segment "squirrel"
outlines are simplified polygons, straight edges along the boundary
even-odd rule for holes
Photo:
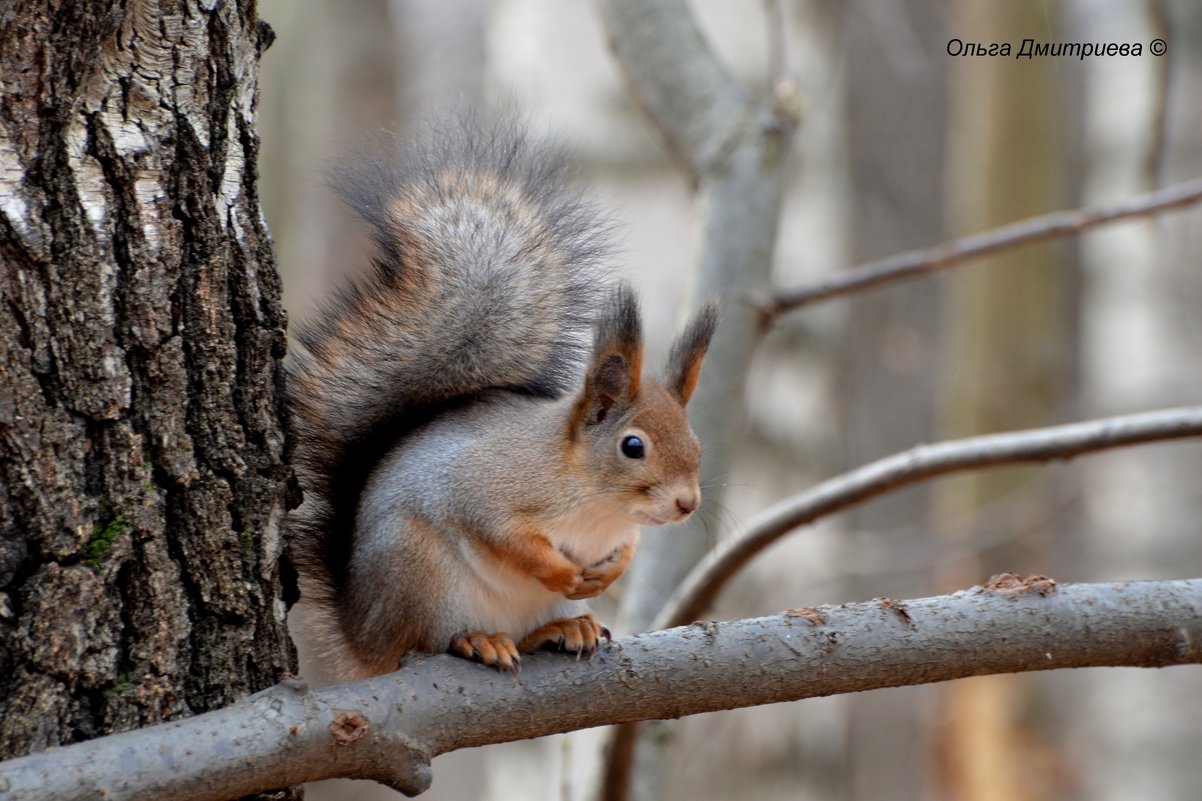
[[[641,317],[634,291],[606,273],[608,225],[571,185],[564,157],[509,122],[493,128],[462,120],[449,130],[436,128],[392,156],[334,176],[333,186],[367,222],[379,251],[368,269],[349,277],[296,334],[305,351],[291,353],[286,375],[294,468],[305,498],[287,520],[301,597],[312,611],[311,639],[333,678],[350,681],[390,672],[411,652],[449,652],[511,673],[520,670],[522,654],[544,647],[591,655],[609,635],[582,600],[600,594],[628,568],[641,526],[683,521],[699,506],[700,445],[684,414],[718,318],[716,300],[704,305],[674,342],[661,380],[644,374]]]

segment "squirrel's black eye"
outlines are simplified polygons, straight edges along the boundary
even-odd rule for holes
[[[642,439],[637,436],[630,435],[625,437],[622,441],[621,446],[621,452],[627,457],[633,459],[640,459],[644,457],[645,453],[645,446]]]

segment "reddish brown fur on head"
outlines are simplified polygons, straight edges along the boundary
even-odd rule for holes
[[[634,427],[650,432],[661,433],[654,443],[657,457],[662,461],[673,466],[673,472],[682,475],[695,475],[699,467],[700,455],[699,443],[690,428],[683,406],[672,390],[651,378],[644,381],[647,402],[641,404],[626,423],[627,427]],[[663,432],[683,432],[685,436],[662,436]]]
[[[568,422],[568,439],[584,447],[591,465],[591,474],[602,483],[604,491],[640,522],[663,523],[684,520],[700,503],[698,483],[700,445],[689,426],[684,409],[695,390],[705,353],[717,323],[717,303],[708,302],[686,327],[672,347],[663,382],[642,376],[642,336],[637,302],[629,286],[620,285],[598,323],[592,359],[588,367],[583,389],[576,398]]]

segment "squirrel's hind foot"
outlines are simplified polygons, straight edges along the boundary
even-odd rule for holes
[[[510,636],[503,632],[489,633],[478,631],[454,637],[448,648],[449,653],[493,667],[501,671],[515,674],[520,672],[522,661],[519,652]]]
[[[559,650],[574,652],[578,659],[583,653],[591,656],[595,654],[603,637],[608,642],[611,638],[609,630],[601,624],[589,613],[575,618],[556,620],[546,624],[525,636],[517,646],[519,652],[527,653],[544,646],[552,646]]]

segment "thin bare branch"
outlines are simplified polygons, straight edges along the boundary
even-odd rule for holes
[[[391,675],[355,684],[310,691],[300,681],[288,681],[225,709],[184,720],[110,736],[0,763],[0,795],[8,801],[69,801],[73,799],[216,801],[299,782],[339,776],[374,779],[413,795],[430,786],[429,758],[447,751],[615,723],[683,715],[879,688],[926,683],[984,674],[1095,666],[1162,666],[1202,662],[1202,580],[1056,586],[1050,579],[1003,576],[977,588],[947,596],[907,601],[882,600],[795,610],[771,617],[690,626],[619,640],[590,663],[550,654],[530,658],[518,678],[447,656],[423,658]]]
[[[1202,178],[1141,195],[1114,204],[1089,210],[1068,210],[1031,218],[929,248],[902,253],[858,267],[834,273],[811,284],[779,291],[760,308],[768,325],[783,313],[813,303],[951,268],[975,258],[1033,242],[1076,235],[1093,228],[1126,219],[1187,208],[1202,201]]]
[[[699,564],[674,594],[656,620],[653,629],[682,625],[704,616],[728,581],[761,551],[797,527],[905,486],[954,472],[1017,463],[1065,460],[1087,453],[1150,442],[1202,436],[1202,407],[1184,407],[1016,432],[981,436],[915,447],[830,479],[766,510]]]

